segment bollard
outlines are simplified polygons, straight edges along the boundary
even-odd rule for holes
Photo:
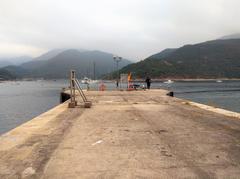
[[[63,103],[71,98],[70,96],[71,95],[64,92],[61,92],[60,95],[60,103]]]
[[[171,91],[165,95],[168,95],[166,96],[174,97],[174,93],[175,92]]]

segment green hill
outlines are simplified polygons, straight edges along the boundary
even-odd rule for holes
[[[193,45],[187,45],[177,49],[171,52],[164,56],[155,55],[151,56],[143,61],[133,64],[131,64],[121,69],[121,73],[126,73],[131,72],[135,78],[143,78],[147,75],[149,75],[153,78],[240,78],[240,39],[231,39],[227,40],[218,40],[210,41]]]

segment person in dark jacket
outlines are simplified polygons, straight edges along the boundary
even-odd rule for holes
[[[151,83],[151,78],[148,76],[145,81],[147,85],[147,89],[150,89]]]

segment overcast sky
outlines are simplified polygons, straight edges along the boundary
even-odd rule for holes
[[[94,50],[100,50],[113,53],[123,57],[135,60],[140,60],[166,48],[173,47],[179,47],[185,44],[191,44],[208,40],[215,39],[222,36],[240,32],[240,25],[239,21],[240,15],[240,0],[0,0],[0,56],[9,56],[24,55],[37,56],[49,50],[57,48],[78,48]]]

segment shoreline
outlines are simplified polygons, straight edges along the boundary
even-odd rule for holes
[[[201,79],[203,78],[195,79],[184,79],[172,78],[156,79],[154,79],[153,77],[152,82],[164,82],[168,80],[170,80],[178,82],[215,82],[219,80],[224,81],[240,81],[240,77],[239,79],[234,78],[234,79],[221,78],[211,79]],[[136,80],[132,80],[132,82],[145,82],[145,80],[143,79],[134,79]]]
[[[152,82],[160,82],[168,80],[177,81],[189,82],[194,81],[198,82],[205,81],[215,81],[219,80],[224,81],[240,81],[240,78],[208,78],[210,79],[202,78],[170,78],[152,78]],[[68,79],[61,78],[57,79],[23,79],[7,80],[0,80],[0,83],[6,82],[10,82],[27,81],[51,81],[66,80],[70,80]],[[145,79],[141,78],[143,79],[134,79],[130,81],[134,82],[145,82]],[[115,80],[111,80],[97,79],[100,81],[111,82],[115,82]]]
[[[192,101],[181,98],[176,97],[174,97],[183,101],[182,104],[187,105],[193,106],[196,107],[203,109],[207,111],[213,112],[218,114],[222,114],[222,115],[235,118],[240,120],[240,113],[238,112],[233,111],[221,108],[208,105]]]

